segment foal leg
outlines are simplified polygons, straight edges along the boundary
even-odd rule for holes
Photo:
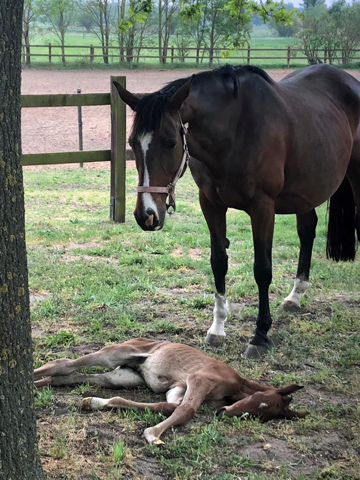
[[[300,252],[297,273],[293,289],[289,295],[284,300],[281,305],[285,310],[292,311],[300,309],[300,299],[302,294],[307,290],[309,283],[308,284],[313,244],[316,235],[317,217],[315,210],[311,210],[307,213],[297,215],[297,230],[300,241]]]
[[[49,386],[70,386],[87,383],[107,388],[134,388],[145,384],[143,378],[136,372],[130,368],[125,368],[118,367],[114,371],[98,374],[85,374],[76,372],[65,375],[48,376],[34,382],[36,387]]]
[[[253,237],[255,262],[254,260],[254,274],[256,282],[258,286],[259,298],[259,307],[255,335],[246,350],[244,355],[248,358],[259,358],[266,353],[269,345],[267,334],[271,326],[272,322],[270,311],[268,291],[272,278],[272,246],[275,216],[274,202],[269,198],[265,197],[254,201],[249,212],[251,218]]]
[[[159,444],[163,444],[159,437],[168,429],[178,425],[183,425],[193,418],[196,412],[207,396],[213,389],[216,385],[212,381],[201,375],[197,374],[192,374],[187,379],[187,389],[183,401],[173,412],[170,417],[153,427],[147,428],[144,432],[144,436],[149,443]]]
[[[143,353],[134,347],[128,344],[121,344],[107,346],[96,352],[74,359],[63,358],[51,361],[40,367],[34,370],[34,379],[39,380],[40,378],[49,376],[68,375],[81,368],[92,366],[100,366],[112,369],[119,366],[124,365],[131,359],[138,357],[146,358],[149,354]]]
[[[204,193],[200,189],[199,194],[200,205],[210,232],[211,244],[211,255],[210,259],[216,287],[215,302],[213,313],[213,322],[207,333],[206,342],[214,346],[222,344],[226,336],[224,327],[228,311],[228,303],[225,297],[225,278],[228,268],[228,258],[226,250],[229,246],[229,242],[226,236],[226,216],[227,208],[216,205],[208,200]]]
[[[175,386],[166,393],[167,402],[149,403],[136,402],[119,397],[114,397],[110,399],[105,399],[94,397],[83,398],[81,407],[85,410],[98,410],[116,408],[125,408],[123,409],[132,408],[142,410],[148,409],[156,413],[161,413],[167,416],[171,415],[184,398],[185,388],[179,386]]]

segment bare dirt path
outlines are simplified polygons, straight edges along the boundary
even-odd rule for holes
[[[199,72],[199,70],[114,70],[110,71],[96,70],[82,70],[66,71],[26,69],[22,73],[22,94],[76,93],[77,88],[81,88],[83,93],[110,92],[110,75],[126,75],[128,89],[138,93],[155,91],[168,82],[183,77]],[[77,107],[66,107],[64,108],[42,108],[22,109],[22,145],[24,153],[35,153],[78,150],[78,142]],[[97,106],[95,107],[83,107],[83,124],[84,150],[110,149],[110,106]],[[267,70],[274,80],[279,80],[288,74],[292,70]],[[127,131],[129,132],[132,122],[132,113],[128,107],[127,116]],[[356,71],[349,72],[360,80],[360,72]]]

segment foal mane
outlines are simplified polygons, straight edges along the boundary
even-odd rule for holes
[[[161,125],[161,121],[168,101],[176,92],[176,91],[190,79],[190,77],[185,77],[168,83],[160,90],[149,94],[142,97],[136,107],[135,116],[132,133],[141,134],[151,130],[155,131],[159,129]],[[274,84],[274,82],[268,74],[260,68],[252,65],[236,66],[227,64],[215,69],[199,73],[195,75],[194,82],[198,83],[202,80],[214,76],[222,79],[224,83],[228,79],[232,80],[233,84],[233,96],[237,99],[239,87],[239,79],[247,74],[257,74],[270,84]]]

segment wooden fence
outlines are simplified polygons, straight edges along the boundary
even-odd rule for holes
[[[113,83],[114,79],[126,88],[126,76],[111,76],[110,87],[110,93],[84,94],[21,95],[21,108],[48,107],[68,107],[110,105],[111,109],[111,150],[80,151],[48,153],[22,154],[22,162],[23,166],[34,165],[96,162],[111,161],[110,208],[110,219],[116,222],[125,222],[125,185],[126,155],[125,151],[126,141],[126,105],[121,101]]]
[[[211,65],[215,62],[238,61],[249,64],[260,61],[272,61],[283,62],[289,69],[291,62],[304,61],[304,65],[308,63],[308,58],[300,48],[289,46],[285,48],[254,48],[248,47],[234,51],[227,48],[216,48],[176,47],[172,46],[168,48],[166,55],[160,54],[157,47],[144,47],[134,46],[130,52],[121,54],[119,46],[110,46],[105,56],[101,46],[88,45],[72,46],[65,46],[64,60],[76,59],[86,61],[91,68],[97,59],[105,60],[109,63],[118,63],[122,61],[128,62],[131,68],[134,61],[142,59],[156,59],[161,63],[185,62],[190,60]],[[63,56],[59,46],[50,43],[46,45],[32,45],[27,53],[23,46],[23,63],[31,64],[31,58],[45,58],[50,65],[56,59]],[[320,60],[326,63],[340,53],[341,59],[341,50],[333,50],[323,49],[313,52],[316,56],[315,61]],[[354,55],[352,61],[360,61],[360,49],[350,50]],[[84,53],[71,53],[74,48]],[[260,54],[265,51],[265,56]]]

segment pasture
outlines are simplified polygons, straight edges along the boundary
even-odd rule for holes
[[[253,333],[257,293],[252,271],[252,244],[249,220],[243,212],[230,211],[228,215],[228,236],[231,242],[229,253],[228,293],[233,305],[233,312],[228,320],[226,345],[215,350],[204,344],[204,335],[212,320],[213,286],[209,260],[208,231],[198,205],[196,189],[188,171],[178,186],[178,212],[168,219],[163,231],[152,234],[142,232],[131,217],[135,202],[136,170],[129,167],[127,173],[127,222],[121,226],[108,222],[109,170],[86,168],[82,169],[25,169],[26,215],[35,366],[62,356],[74,357],[97,350],[103,345],[141,336],[187,343],[229,363],[244,376],[278,385],[296,382],[306,387],[294,397],[295,406],[307,409],[310,413],[306,419],[298,421],[273,421],[265,425],[253,420],[217,420],[212,409],[204,407],[186,427],[175,429],[164,436],[165,446],[161,449],[146,444],[141,435],[144,428],[156,421],[153,414],[129,411],[85,413],[79,411],[78,404],[84,395],[111,397],[117,392],[89,387],[42,389],[35,394],[42,461],[49,479],[222,479],[330,479],[359,478],[359,328],[359,260],[352,264],[334,264],[325,259],[326,208],[321,206],[311,274],[311,286],[299,314],[289,315],[280,309],[279,304],[292,288],[298,252],[295,219],[289,216],[277,217],[274,247],[274,277],[271,292],[274,327],[271,335],[277,346],[260,364],[241,358],[241,354]],[[126,398],[157,401],[162,397],[141,389],[121,392]]]
[[[42,47],[33,47],[30,51],[34,54],[42,54],[47,56],[34,56],[31,61],[32,65],[38,67],[48,67],[48,44],[52,43],[52,62],[55,68],[87,68],[89,64],[89,57],[90,45],[97,46],[101,45],[99,38],[92,32],[88,32],[78,29],[70,29],[66,35],[65,44],[74,47],[65,50],[68,55],[83,55],[83,57],[67,57],[65,67],[61,63],[59,39],[51,30],[44,29],[32,34],[30,40],[31,45],[42,45]],[[254,60],[250,63],[267,68],[286,68],[287,47],[298,48],[300,44],[299,39],[292,37],[278,37],[265,25],[261,26],[254,26],[249,43],[252,49],[263,49],[259,51],[255,50],[250,54],[254,57],[268,57]],[[132,68],[153,68],[164,69],[164,65],[160,64],[157,57],[159,50],[155,47],[157,39],[154,35],[148,35],[144,43],[144,47],[154,47],[147,51],[142,50],[141,54],[156,57],[140,59],[139,64],[135,60]],[[197,65],[194,59],[185,59],[185,63],[175,60],[172,66],[169,60],[165,68],[194,68],[199,69],[208,67],[208,59],[204,59],[202,64]],[[214,60],[214,65],[227,63],[231,60],[231,56],[244,56],[244,60],[232,60],[238,63],[246,63],[247,52],[234,50],[230,54],[229,59],[220,48],[219,55],[224,59]],[[296,59],[305,55],[301,52],[293,52],[291,59],[292,67],[307,66],[307,59]],[[109,61],[111,69],[119,65],[117,51],[110,51]],[[101,57],[95,57],[93,65],[96,68],[108,68]],[[178,41],[175,35],[170,38],[168,55],[170,55],[170,46],[178,47]],[[118,47],[118,41],[115,35],[110,36],[110,46]],[[187,39],[185,43],[187,47],[194,47],[193,41]],[[266,49],[283,49],[283,51],[266,51]],[[101,49],[96,49],[96,55],[101,55]],[[196,52],[192,51],[186,56],[194,56]],[[128,69],[128,64],[124,62],[123,67]],[[244,45],[243,49],[247,49],[247,45]],[[134,46],[138,46],[137,41]]]

